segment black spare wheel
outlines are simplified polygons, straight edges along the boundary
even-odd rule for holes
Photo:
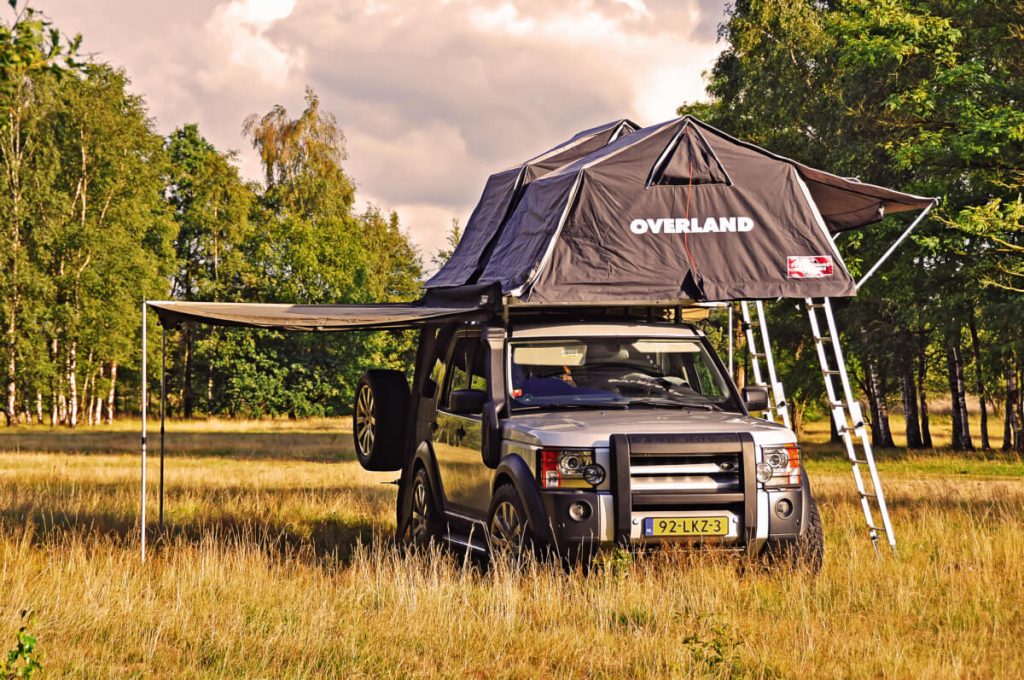
[[[373,471],[397,471],[403,467],[403,453],[410,398],[408,384],[403,372],[394,370],[371,370],[362,375],[357,386],[354,406],[353,431],[357,456],[363,468]]]

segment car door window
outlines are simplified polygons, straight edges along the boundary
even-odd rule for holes
[[[480,338],[476,336],[457,338],[447,370],[447,382],[440,408],[448,409],[451,394],[454,390],[467,389],[474,389],[486,391],[486,379],[485,375],[486,361],[486,353]]]

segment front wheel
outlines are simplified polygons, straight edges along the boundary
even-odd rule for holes
[[[525,557],[536,555],[541,545],[530,525],[523,505],[518,493],[512,484],[504,484],[497,489],[492,498],[489,513],[488,528],[489,550],[491,559],[506,559],[517,563]]]

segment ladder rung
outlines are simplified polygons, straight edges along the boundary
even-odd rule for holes
[[[883,527],[878,527],[869,525],[868,528],[876,532],[880,532],[887,535],[887,530]]]
[[[876,499],[878,498],[877,494],[868,492],[859,492],[861,497],[866,498],[872,498]]]
[[[821,303],[806,303],[806,307],[813,309],[820,309],[825,307],[825,304]]]
[[[823,369],[822,372],[826,375],[841,375],[841,372],[839,370],[829,369]]]
[[[830,342],[832,341],[832,337],[827,335],[825,335],[821,336],[815,337],[815,341],[818,342]]]
[[[761,352],[752,351],[751,350],[750,355],[755,358],[763,358],[766,356],[765,353]]]
[[[871,462],[867,460],[863,460],[857,459],[853,458],[855,459],[850,459],[850,462],[854,464],[865,465],[871,465]]]

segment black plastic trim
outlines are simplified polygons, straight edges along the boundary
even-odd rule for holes
[[[533,528],[537,538],[546,543],[553,543],[553,536],[551,527],[540,493],[538,485],[527,463],[518,454],[512,454],[504,457],[496,470],[495,479],[503,475],[510,478],[522,502],[527,515],[528,522]]]
[[[610,478],[610,484],[613,496],[614,534],[614,539],[617,544],[627,545],[630,541],[632,509],[632,500],[630,470],[631,440],[625,435],[617,434],[610,437],[610,451],[612,471]]]

